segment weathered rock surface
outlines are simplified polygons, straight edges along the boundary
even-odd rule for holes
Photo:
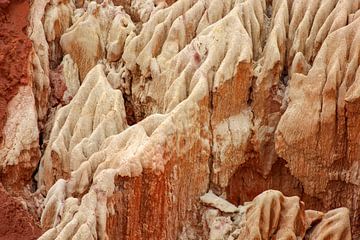
[[[47,118],[47,114],[49,106],[50,87],[49,72],[50,74],[49,57],[49,46],[46,40],[44,29],[42,21],[48,1],[44,0],[45,1],[37,1],[32,2],[28,19],[29,19],[29,25],[27,29],[29,38],[31,39],[34,52],[32,59],[32,66],[31,70],[33,81],[32,88],[33,86],[33,93],[35,98],[37,111],[38,113],[39,125],[42,130],[46,122]]]
[[[49,191],[42,219],[45,227],[49,229],[60,216],[60,223],[48,231],[43,237],[68,236],[96,235],[100,238],[117,237],[126,239],[141,238],[199,238],[202,234],[202,227],[199,223],[199,197],[210,188],[215,192],[228,194],[230,200],[240,203],[251,199],[259,193],[246,187],[241,176],[250,177],[256,173],[260,191],[274,187],[285,192],[296,192],[312,207],[323,210],[339,206],[349,206],[355,230],[357,221],[358,184],[355,179],[359,170],[357,161],[347,169],[346,165],[334,166],[334,172],[329,171],[333,155],[330,150],[311,149],[308,144],[324,148],[326,144],[316,144],[320,139],[317,120],[309,116],[320,115],[309,110],[306,117],[314,126],[298,118],[300,110],[317,107],[310,94],[300,93],[308,89],[314,91],[316,86],[303,88],[300,76],[308,76],[308,84],[320,74],[317,68],[326,67],[342,79],[341,71],[349,79],[347,88],[356,83],[357,55],[357,24],[356,12],[359,8],[359,2],[332,1],[298,2],[280,0],[269,3],[262,1],[197,1],[181,0],[147,14],[152,8],[145,4],[124,4],[126,13],[108,3],[89,4],[83,16],[61,38],[61,46],[77,61],[82,79],[100,58],[104,60],[108,79],[112,86],[123,90],[127,115],[132,114],[136,124],[127,130],[112,133],[108,139],[100,138],[99,147],[86,156],[76,157],[69,162],[76,163],[80,158],[83,163],[72,169],[72,173],[58,169],[44,170],[43,179],[58,174],[53,180],[60,179]],[[333,202],[335,187],[327,186],[334,177],[347,187],[349,196]],[[61,220],[67,213],[61,210],[53,212],[68,200],[69,209],[79,208],[71,222],[69,216]],[[353,64],[332,69],[328,67],[331,59],[345,64],[347,58]],[[137,11],[143,24],[140,32],[138,31],[132,14]],[[80,44],[82,30],[95,35],[86,39],[88,45]],[[52,160],[67,165],[67,158],[52,153]],[[93,212],[98,218],[88,219],[82,218],[86,211]],[[154,218],[167,228],[156,228],[150,219]],[[118,15],[110,14],[100,19],[102,12],[112,12],[118,9]],[[305,133],[314,139],[314,144],[297,133]],[[347,37],[348,41],[342,41],[343,47],[336,51],[337,42]],[[74,46],[83,47],[81,58]],[[345,129],[338,126],[344,137],[340,142],[345,142]],[[354,52],[352,58],[345,55],[351,48]],[[82,29],[81,22],[94,21]],[[337,155],[344,165],[346,155]],[[309,131],[292,130],[292,126]],[[330,124],[341,124],[332,118]],[[182,185],[186,186],[187,193],[180,189]],[[43,164],[52,162],[44,157]],[[314,152],[313,160],[307,151]],[[332,75],[324,74],[324,81]],[[351,16],[351,22],[343,21]],[[286,140],[286,132],[292,140]],[[55,123],[52,133],[57,132]],[[326,132],[330,128],[320,128]],[[248,168],[254,173],[248,174]]]
[[[360,0],[354,0],[185,0],[171,1],[157,0],[135,1],[33,0],[29,14],[28,35],[32,42],[25,58],[15,59],[24,63],[24,71],[14,71],[27,77],[4,78],[12,89],[10,95],[0,88],[0,109],[6,108],[7,112],[1,111],[4,143],[0,146],[1,180],[6,187],[26,186],[33,179],[33,189],[45,196],[44,207],[37,203],[43,229],[47,230],[40,239],[348,239],[360,237],[359,203],[360,199],[360,127],[359,122],[360,70]],[[11,60],[1,57],[5,71],[11,68]],[[0,54],[12,48],[0,47]],[[212,208],[206,211],[201,201]],[[305,206],[318,211],[305,210]]]
[[[30,215],[22,202],[17,199],[13,197],[0,185],[0,240],[16,240],[25,239],[34,240],[38,238],[42,233],[40,226],[36,222],[33,216]]]
[[[207,193],[201,199],[205,205],[210,206],[204,213],[204,218],[210,229],[208,239],[212,240],[219,239],[239,240],[246,239],[262,239],[266,240],[271,239],[305,239],[309,240],[313,239],[320,240],[328,239],[337,240],[342,240],[351,239],[351,234],[349,212],[347,208],[340,208],[332,210],[326,213],[310,210],[305,210],[304,204],[297,196],[291,197],[285,197],[281,192],[273,190],[268,190],[259,195],[251,202],[246,202],[244,206],[236,207],[225,200],[211,193]]]
[[[319,197],[325,209],[335,207],[339,203],[353,209],[353,220],[356,225],[360,224],[360,213],[357,207],[360,201],[359,170],[360,136],[357,132],[359,128],[358,121],[359,117],[358,104],[359,96],[358,85],[360,76],[359,63],[360,45],[359,18],[340,29],[346,22],[347,16],[353,3],[337,3],[344,6],[338,8],[338,16],[329,29],[334,31],[325,39],[314,60],[307,74],[293,73],[292,78],[289,82],[288,93],[289,104],[285,112],[282,116],[276,131],[276,150],[279,156],[286,160],[293,176],[299,179],[308,195]],[[342,184],[345,188],[340,197],[333,195]]]
[[[44,120],[47,110],[47,94],[46,79],[39,59],[26,32],[27,28],[30,32],[32,22],[29,1],[6,1],[0,3],[0,179],[1,183],[0,192],[1,211],[0,224],[0,239],[37,239],[42,232],[39,226],[38,215],[41,211],[41,202],[43,197],[35,197],[38,193],[31,193],[34,189],[32,178],[37,166],[40,155],[39,136],[39,128]]]
[[[25,30],[28,24],[27,17],[29,10],[29,3],[24,1],[10,3],[6,6],[0,8],[0,111],[0,178],[3,185],[7,188],[13,188],[13,190],[20,190],[31,181],[31,177],[37,165],[40,156],[39,145],[38,117],[34,95],[32,90],[33,78],[31,69],[32,57],[33,53],[32,50],[31,41],[27,38]]]

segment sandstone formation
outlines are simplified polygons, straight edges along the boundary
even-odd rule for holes
[[[29,11],[29,3],[25,1],[23,2],[10,2],[1,6],[0,11],[0,114],[0,178],[3,185],[7,188],[13,188],[13,190],[18,190],[22,188],[31,181],[31,177],[37,165],[40,156],[37,106],[32,88],[34,81],[34,76],[32,73],[32,60],[33,52],[31,42],[27,37],[25,30],[27,25],[27,15]]]
[[[205,205],[211,206],[205,211],[204,216],[206,222],[210,229],[208,239],[214,240],[217,239],[250,239],[307,239],[309,240],[314,239],[319,240],[326,239],[330,239],[334,240],[339,239],[351,239],[351,232],[349,218],[349,211],[345,208],[339,208],[326,213],[310,210],[305,210],[304,204],[297,196],[291,197],[284,197],[280,191],[269,190],[264,192],[256,197],[252,202],[248,202],[243,206],[236,207],[230,203],[223,199],[218,197],[211,192],[204,195],[201,199]]]
[[[19,2],[4,3],[0,1],[0,64],[0,164],[0,180],[8,191],[24,199],[30,212],[38,214],[44,233],[39,239],[336,239],[360,238],[360,100],[360,0],[150,0],[106,0],[102,1],[68,0],[39,0]],[[20,9],[28,14],[28,20],[23,15],[19,25],[15,20]]]
[[[40,136],[39,128],[47,112],[47,93],[46,82],[41,82],[46,78],[39,67],[40,63],[26,31],[30,29],[30,22],[29,1],[0,1],[0,8],[0,182],[0,210],[0,239],[36,239],[43,233],[36,218],[41,211],[41,202],[43,197],[33,193],[35,187],[32,180],[33,175],[39,162],[40,152],[39,140]]]

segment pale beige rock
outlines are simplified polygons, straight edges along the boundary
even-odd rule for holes
[[[238,211],[237,207],[236,207],[232,204],[226,201],[226,200],[216,196],[212,191],[210,191],[204,195],[200,197],[200,199],[203,203],[219,210],[225,213],[234,213]]]
[[[63,34],[72,24],[71,20],[75,6],[71,0],[50,0],[49,4],[47,5],[45,14],[44,19],[44,29],[47,41],[49,45],[50,58],[49,58],[51,65],[57,66],[62,57],[62,53],[61,48],[59,42],[60,38]]]
[[[4,133],[4,141],[0,149],[0,171],[2,184],[7,187],[10,187],[14,190],[21,190],[30,181],[33,171],[36,167],[38,159],[40,155],[39,146],[39,133],[37,123],[38,120],[34,96],[30,86],[20,86],[17,94],[12,98],[7,107],[8,115],[3,131]]]
[[[45,13],[45,8],[49,0],[37,0],[32,3],[30,9],[29,18],[28,35],[33,44],[34,52],[32,60],[32,69],[31,69],[33,80],[33,90],[35,98],[38,115],[41,124],[45,123],[48,106],[48,100],[50,92],[49,73],[49,56],[48,52],[49,46],[46,40],[45,34],[42,22],[42,19]]]
[[[63,75],[66,87],[66,91],[64,92],[63,99],[63,103],[68,104],[75,95],[80,87],[79,72],[78,68],[76,64],[72,59],[70,55],[65,55],[62,60],[61,65],[63,69]]]
[[[100,148],[102,141],[106,138],[123,130],[127,126],[126,121],[122,95],[120,91],[112,89],[105,76],[103,65],[97,65],[87,76],[80,88],[78,92],[69,104],[59,109],[56,115],[53,128],[51,132],[49,142],[42,159],[39,171],[39,178],[40,186],[44,184],[47,190],[58,178],[65,177],[69,177],[71,171],[76,170],[80,165],[84,161]]]
[[[96,2],[90,2],[87,7],[86,12],[74,22],[72,26],[61,36],[60,43],[63,50],[66,54],[70,54],[72,58],[79,68],[80,78],[81,82],[84,79],[88,71],[96,65],[98,61],[104,57],[108,33],[110,26],[115,15],[121,8],[112,6],[106,1],[101,4],[97,4]]]
[[[37,109],[37,116],[40,122],[40,126],[43,127],[47,116],[47,111],[49,106],[48,101],[50,93],[49,72],[46,73],[44,69],[46,70],[48,62],[43,66],[39,57],[40,53],[39,52],[35,53],[34,51],[32,58],[31,75],[33,79],[33,92],[35,100],[35,104]]]
[[[131,38],[135,36],[134,32],[136,28],[129,15],[128,15],[122,11],[118,11],[115,16],[112,22],[108,35],[106,48],[107,52],[107,60],[111,62],[118,61],[122,54],[124,50],[124,46],[125,46],[127,42],[131,40]]]
[[[309,239],[317,239],[321,240],[330,239],[342,239],[346,240],[348,239],[352,239],[351,235],[351,231],[349,215],[349,210],[345,208],[338,208],[328,212],[322,217],[321,222],[317,224],[314,228],[309,234]]]

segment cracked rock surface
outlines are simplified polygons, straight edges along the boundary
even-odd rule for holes
[[[343,240],[360,239],[360,0],[116,0],[112,1],[64,0],[0,1],[0,87],[0,180],[7,191],[24,202],[26,208],[40,224],[44,232],[38,239],[255,239],[274,239]],[[16,6],[28,15],[18,24],[10,24],[16,18]]]

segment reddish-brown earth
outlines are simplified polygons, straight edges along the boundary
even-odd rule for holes
[[[17,94],[20,85],[27,85],[31,83],[31,77],[29,74],[30,55],[32,50],[32,45],[26,34],[28,22],[29,5],[29,1],[14,1],[0,0],[0,146],[4,144],[3,139],[3,129],[8,115],[7,108],[8,102]],[[41,235],[42,231],[31,214],[24,208],[23,204],[8,193],[0,183],[0,240],[36,239]]]
[[[0,240],[18,240],[23,239],[30,240],[37,239],[41,235],[42,231],[35,221],[33,217],[26,211],[21,203],[17,200],[9,195],[0,183]]]
[[[24,84],[28,84],[30,80],[28,73],[28,69],[29,63],[28,59],[31,51],[31,43],[26,34],[26,28],[28,23],[27,18],[29,10],[29,1],[13,1],[1,0],[0,3],[0,139],[2,143],[2,133],[7,117],[7,104],[16,94],[18,90],[18,86]]]

